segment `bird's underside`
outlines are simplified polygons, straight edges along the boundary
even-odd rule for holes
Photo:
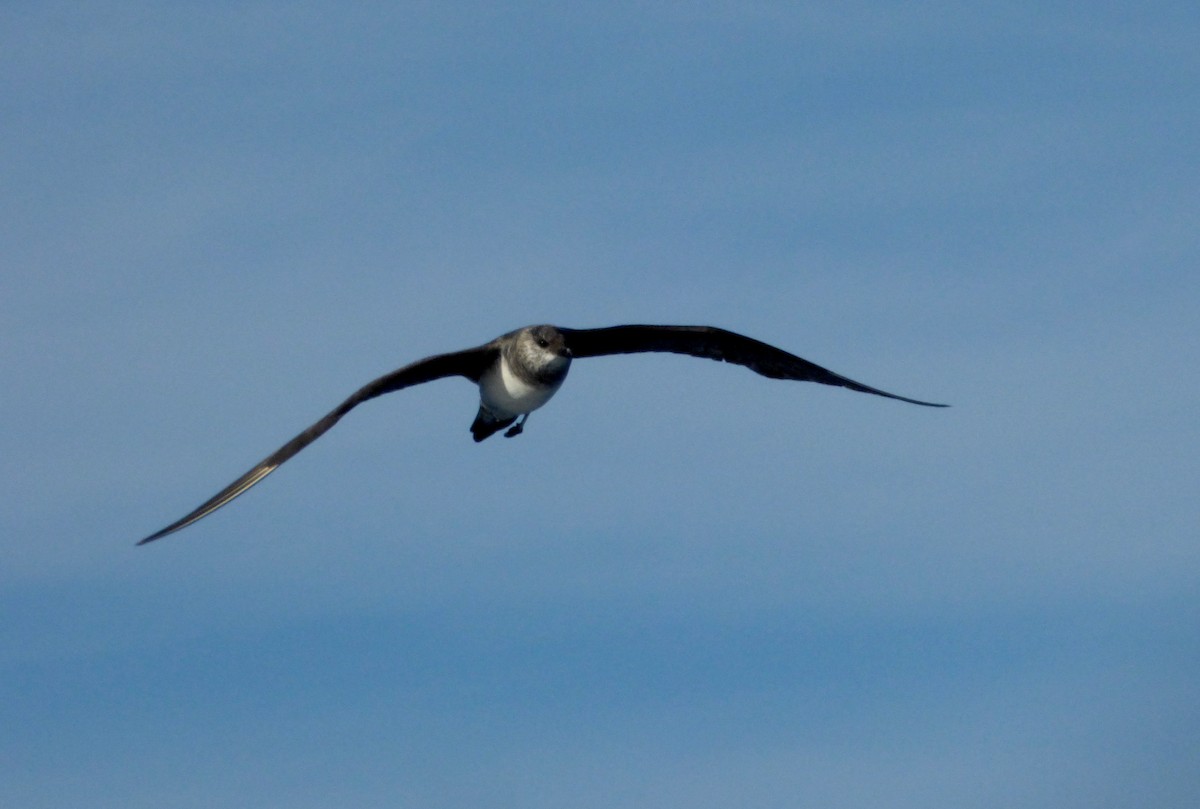
[[[477,443],[507,427],[505,437],[520,435],[530,412],[543,404],[558,390],[573,359],[608,355],[651,352],[683,354],[741,365],[763,376],[774,379],[815,382],[930,407],[947,406],[900,396],[854,381],[766,343],[726,330],[708,326],[625,325],[592,329],[576,329],[536,326],[516,330],[478,347],[424,358],[376,379],[359,389],[342,403],[186,516],[141,540],[138,544],[148,543],[191,525],[244,493],[331,428],[354,407],[378,396],[445,377],[461,376],[479,385],[481,396],[480,410],[470,428]]]

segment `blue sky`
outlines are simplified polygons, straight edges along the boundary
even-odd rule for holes
[[[1200,12],[1187,3],[807,4],[315,4],[13,4],[0,9],[0,417],[0,537],[0,803],[6,806],[1039,807],[1191,807],[1200,799],[1200,548],[1197,322],[1200,318]],[[181,534],[142,549],[132,543],[195,506],[371,378],[424,355],[476,344],[533,321],[580,327],[623,322],[712,323],[760,337],[870,385],[955,406],[940,412],[824,387],[770,381],[722,364],[655,355],[578,361],[563,389],[516,440],[470,441],[476,392],[460,379],[421,387],[365,405],[247,496]]]

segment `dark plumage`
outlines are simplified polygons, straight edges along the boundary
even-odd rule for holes
[[[190,513],[137,543],[142,545],[179,530],[203,518],[245,492],[332,427],[355,406],[381,395],[445,377],[462,376],[480,385],[480,407],[471,429],[475,442],[481,441],[507,426],[506,437],[520,435],[528,415],[551,398],[567,375],[572,359],[606,355],[648,352],[668,352],[723,361],[744,366],[768,378],[816,382],[930,407],[947,406],[903,397],[859,383],[766,343],[716,327],[629,325],[592,329],[572,329],[543,325],[520,328],[481,346],[421,359],[366,384],[330,412]]]

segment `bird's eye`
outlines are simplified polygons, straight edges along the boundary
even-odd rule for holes
[[[549,344],[545,338],[539,337],[535,339],[539,347],[546,348]]]

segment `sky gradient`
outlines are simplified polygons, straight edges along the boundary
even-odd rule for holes
[[[77,5],[51,2],[0,8],[0,486],[0,805],[27,807],[680,807],[1192,807],[1200,804],[1200,350],[1200,11],[1186,3],[818,4],[357,4]],[[181,533],[140,549],[133,543],[196,506],[370,379],[425,355],[470,346],[536,321],[581,328],[627,322],[712,324],[747,333],[877,388],[954,406],[940,411],[814,385],[772,381],[726,365],[667,355],[584,359],[520,438],[470,441],[477,392],[452,379],[368,402],[246,496]]]

